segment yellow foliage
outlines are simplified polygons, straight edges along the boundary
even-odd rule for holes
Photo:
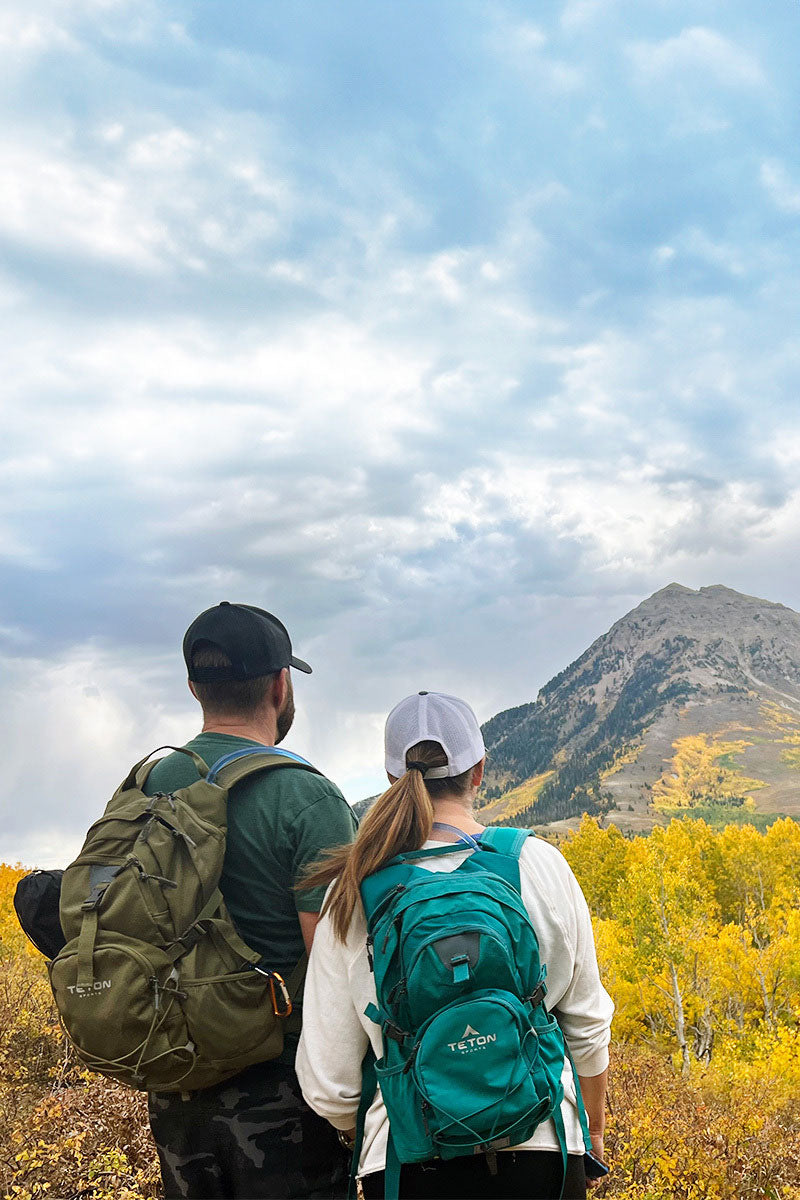
[[[84,1200],[148,1200],[160,1194],[159,1172],[147,1122],[145,1097],[86,1072],[73,1057],[58,1020],[42,958],[20,930],[12,905],[13,891],[24,870],[0,864],[0,1196],[21,1200],[77,1196]]]
[[[793,713],[781,706],[771,701],[766,701],[761,704],[760,710],[769,725],[781,731],[792,729],[800,731],[800,714]]]
[[[0,960],[11,954],[24,954],[41,963],[41,957],[29,941],[19,926],[13,906],[13,896],[17,883],[26,873],[25,868],[0,863]]]
[[[616,890],[625,879],[627,862],[633,851],[634,844],[625,838],[614,824],[603,830],[596,818],[584,814],[578,831],[569,833],[560,848],[579,880],[592,913],[595,917],[609,916],[614,909],[614,901]]]
[[[645,837],[627,841],[615,828],[587,818],[562,845],[594,912],[595,937],[600,970],[616,1005],[611,1081],[611,1113],[606,1147],[614,1170],[594,1195],[629,1200],[739,1200],[767,1196],[800,1198],[800,825],[788,819],[777,821],[763,835],[751,826],[730,826],[717,832],[701,821],[677,820]]]
[[[611,777],[617,773],[625,766],[636,762],[640,753],[642,748],[641,744],[635,744],[626,747],[616,754],[611,764],[600,773],[600,780],[602,781]]]
[[[781,753],[781,760],[793,769],[800,769],[800,714],[792,713],[772,702],[764,702],[761,706],[761,712],[769,726],[784,736],[774,739],[779,743],[786,744],[789,748]]]
[[[535,804],[544,785],[555,773],[551,770],[532,777],[516,787],[506,792],[498,798],[488,802],[478,810],[478,815],[482,814],[488,818],[490,808],[492,818],[512,819],[520,813]]]
[[[745,798],[747,793],[765,786],[763,781],[743,776],[740,772],[719,760],[741,753],[751,743],[743,740],[714,742],[707,734],[684,736],[673,743],[674,756],[664,774],[653,786],[654,807],[661,810],[692,808],[699,804],[722,803]]]
[[[613,1172],[591,1195],[629,1200],[753,1200],[766,1196],[800,1200],[800,827],[790,819],[778,820],[763,834],[751,826],[729,826],[719,832],[698,819],[675,821],[633,840],[589,817],[560,844],[591,905],[600,972],[616,1004],[607,1149]],[[9,899],[20,870],[0,867],[0,1196],[29,1200],[80,1195],[81,1200],[156,1200],[160,1187],[143,1097],[86,1072],[73,1060],[58,1023],[41,961],[17,932]],[[735,752],[729,744],[700,748],[699,758]]]
[[[740,1079],[733,1091],[727,1091],[722,1078],[699,1066],[684,1078],[672,1071],[662,1058],[640,1046],[618,1046],[612,1057],[610,1102],[611,1112],[607,1135],[608,1155],[615,1169],[595,1195],[616,1197],[620,1200],[739,1200],[767,1196],[796,1200],[800,1197],[800,1174],[797,1167],[800,1139],[796,1125],[785,1111],[780,1116],[763,1106],[765,1087],[759,1078]]]

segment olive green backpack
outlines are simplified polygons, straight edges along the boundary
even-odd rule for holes
[[[154,764],[145,759],[134,766],[87,835],[81,854],[64,872],[59,915],[67,942],[49,965],[51,986],[65,1028],[82,1061],[91,1069],[141,1090],[188,1092],[218,1083],[254,1063],[277,1057],[283,1049],[284,1030],[305,971],[305,955],[287,984],[244,943],[234,928],[218,886],[225,852],[228,792],[237,782],[255,772],[290,767],[316,771],[306,760],[268,746],[228,754],[210,769],[198,755],[188,750],[201,778],[170,794],[145,795],[143,788]]]

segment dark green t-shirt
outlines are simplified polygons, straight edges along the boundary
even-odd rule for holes
[[[326,849],[352,841],[357,824],[351,808],[337,787],[327,779],[301,768],[282,767],[255,775],[236,784],[229,796],[226,852],[220,886],[234,924],[246,943],[263,955],[265,963],[287,978],[303,953],[304,946],[297,912],[319,912],[325,888],[307,892],[292,891],[307,866],[317,860]],[[159,761],[150,773],[145,789],[148,795],[189,785],[199,776],[189,757],[176,753]],[[257,743],[244,738],[217,733],[203,733],[186,744],[210,766],[225,755]]]

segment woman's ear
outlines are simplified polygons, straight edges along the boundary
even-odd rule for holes
[[[479,788],[483,780],[485,767],[486,758],[484,756],[479,763],[475,765],[472,771],[471,783],[474,788]]]

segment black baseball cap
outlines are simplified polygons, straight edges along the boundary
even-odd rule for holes
[[[288,631],[278,618],[262,609],[252,606],[224,601],[200,614],[189,627],[183,640],[183,652],[190,680],[197,682],[212,682],[220,680],[244,680],[271,674],[290,666],[306,673],[311,673],[311,666],[293,655]],[[194,667],[193,656],[198,643],[211,643],[231,660],[231,667]]]

